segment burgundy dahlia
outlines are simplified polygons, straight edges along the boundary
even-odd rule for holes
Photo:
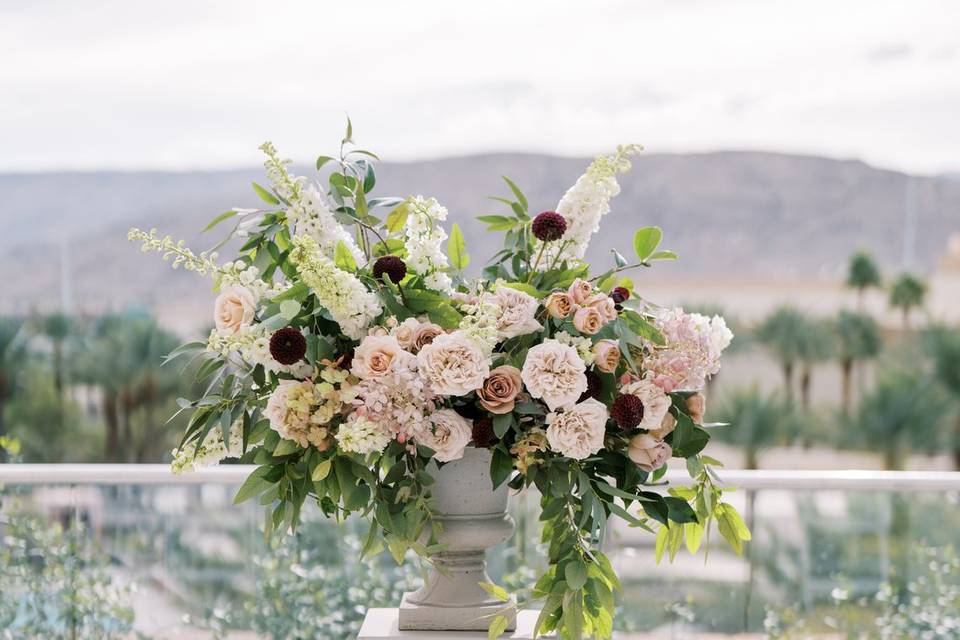
[[[475,445],[481,448],[488,448],[496,443],[497,439],[493,427],[493,418],[489,416],[484,417],[473,420],[472,431],[472,438]]]
[[[631,394],[619,394],[615,400],[611,408],[611,415],[615,423],[623,429],[631,429],[637,427],[643,419],[644,411],[643,401],[638,397]]]
[[[630,293],[627,288],[618,286],[613,289],[611,293],[611,297],[616,304],[621,304],[630,297]]]
[[[400,257],[392,255],[388,255],[380,258],[374,263],[373,270],[373,275],[376,280],[380,281],[383,275],[387,274],[391,282],[398,284],[402,281],[407,272],[407,268],[404,262]]]
[[[532,231],[535,237],[543,242],[548,242],[557,240],[561,238],[567,229],[567,223],[565,219],[561,214],[550,211],[539,213],[532,222]]]
[[[302,333],[298,329],[291,327],[285,327],[278,330],[271,336],[269,344],[270,352],[273,358],[282,365],[292,365],[300,361],[305,356],[307,345],[306,340]]]

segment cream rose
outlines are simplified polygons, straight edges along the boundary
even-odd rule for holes
[[[672,455],[672,449],[668,444],[648,434],[638,434],[631,439],[628,448],[628,457],[642,469],[648,472],[654,471],[665,464]]]
[[[401,323],[396,327],[390,331],[390,335],[394,336],[402,349],[412,351],[414,342],[415,335],[421,324],[419,320],[415,318],[408,318]]]
[[[489,361],[478,345],[461,331],[439,335],[417,355],[420,375],[426,380],[434,393],[447,396],[462,396],[482,387],[484,380],[489,376]]]
[[[424,433],[418,434],[418,441],[435,452],[434,459],[440,462],[448,462],[462,458],[464,451],[472,436],[472,427],[470,422],[451,409],[441,409],[430,416],[431,428],[426,429]]]
[[[687,408],[687,413],[693,422],[698,424],[702,424],[705,412],[705,397],[703,393],[697,392],[687,398],[686,402]]]
[[[593,295],[584,302],[584,306],[592,307],[599,311],[605,322],[611,322],[617,318],[617,313],[614,300],[604,293],[600,292]]]
[[[238,285],[228,285],[221,290],[214,303],[214,320],[217,331],[222,335],[233,335],[250,326],[253,320],[258,300],[257,294],[248,288]]]
[[[575,304],[583,304],[591,295],[593,291],[593,286],[590,282],[577,278],[570,286],[568,290],[569,295]]]
[[[597,333],[602,328],[605,323],[604,318],[600,311],[593,307],[580,307],[574,315],[573,322],[574,327],[582,334],[593,335]]]
[[[617,342],[611,339],[601,339],[594,344],[592,348],[592,352],[594,356],[594,365],[600,370],[606,373],[614,373],[618,367],[621,357],[621,351]]]
[[[575,311],[576,306],[569,294],[565,292],[553,292],[548,297],[545,303],[545,307],[547,311],[553,318],[562,319],[566,318]]]
[[[560,413],[551,413],[545,418],[548,425],[546,432],[548,444],[552,450],[572,459],[581,460],[597,453],[603,448],[604,436],[608,414],[606,406],[592,397]]]
[[[351,373],[362,380],[369,380],[383,376],[390,371],[393,364],[403,351],[396,337],[374,335],[365,337],[355,351],[351,369]]]
[[[535,319],[538,303],[536,299],[527,293],[505,286],[500,286],[490,301],[502,310],[497,322],[497,330],[500,338],[510,338],[528,334],[541,330],[543,326]]]
[[[490,412],[494,414],[508,414],[514,409],[516,398],[521,389],[522,383],[520,370],[510,365],[503,365],[491,370],[489,377],[484,382],[482,388],[476,392],[481,405]]]
[[[528,350],[521,374],[522,380],[531,396],[543,400],[552,411],[558,408],[573,405],[587,389],[587,379],[585,375],[586,365],[573,347],[561,343],[554,339],[548,339]]]
[[[652,432],[662,428],[665,416],[668,415],[670,407],[672,403],[670,397],[658,386],[649,380],[636,380],[621,388],[621,393],[631,394],[639,398],[643,404],[643,418],[638,427]]]
[[[414,353],[417,353],[427,345],[432,343],[436,337],[444,333],[443,329],[438,325],[427,322],[421,322],[414,334],[412,349]]]

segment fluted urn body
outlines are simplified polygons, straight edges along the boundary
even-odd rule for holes
[[[433,566],[422,589],[404,594],[399,613],[400,630],[486,630],[495,614],[505,613],[510,619],[510,631],[515,627],[514,610],[511,606],[509,615],[504,609],[507,605],[489,595],[478,583],[491,581],[486,572],[485,554],[487,549],[508,540],[514,529],[513,519],[507,514],[509,490],[505,483],[494,491],[490,475],[491,454],[488,450],[468,447],[462,459],[447,463],[441,469],[432,462],[429,470],[435,481],[431,487],[437,518],[443,529],[438,538],[444,550],[432,558]]]

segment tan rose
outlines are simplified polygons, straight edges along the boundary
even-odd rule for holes
[[[593,345],[592,352],[594,355],[594,364],[600,370],[606,373],[614,373],[618,367],[621,357],[621,351],[616,341],[611,339],[602,339]]]
[[[397,339],[392,336],[367,336],[355,350],[354,357],[351,368],[351,373],[362,380],[368,380],[382,376],[391,370],[392,363],[403,351]]]
[[[444,333],[443,329],[438,325],[427,322],[421,322],[414,334],[413,339],[412,350],[416,353],[426,346],[432,343],[436,337]]]
[[[655,429],[651,429],[647,432],[654,437],[661,440],[674,431],[678,420],[671,414],[667,413],[663,418],[659,427]]]
[[[702,424],[705,412],[705,397],[703,393],[697,392],[686,399],[687,407],[687,412],[692,421],[698,424]]]
[[[600,312],[603,317],[605,322],[611,322],[617,318],[617,313],[613,299],[608,296],[604,293],[600,292],[589,297],[583,304],[586,306],[595,308]]]
[[[516,397],[520,391],[522,385],[520,369],[509,365],[503,365],[491,370],[489,377],[485,380],[482,387],[476,392],[481,405],[490,412],[494,414],[508,414],[514,409]]]
[[[240,285],[230,285],[223,288],[215,301],[214,318],[216,329],[221,335],[232,335],[250,326],[254,318],[258,297],[255,292]]]
[[[590,307],[581,307],[574,315],[573,322],[574,326],[581,334],[594,335],[602,328],[605,323],[603,316],[596,308]]]
[[[415,318],[408,318],[389,332],[395,337],[402,348],[406,350],[412,350],[414,337],[420,325],[420,321]]]
[[[593,285],[589,282],[578,278],[569,286],[568,293],[575,304],[582,304],[590,297],[593,292]]]
[[[632,461],[645,471],[650,472],[655,470],[664,465],[672,455],[672,449],[668,444],[648,434],[639,434],[631,438],[628,449],[628,455]]]
[[[461,330],[453,333],[440,335],[422,349],[417,356],[420,375],[427,382],[434,393],[445,396],[462,396],[481,388],[489,373],[489,359],[477,343]]]
[[[568,293],[564,292],[554,292],[550,294],[545,303],[545,307],[547,311],[553,318],[560,319],[564,319],[574,312],[576,306]]]

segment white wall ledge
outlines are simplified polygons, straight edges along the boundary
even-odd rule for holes
[[[960,472],[925,471],[823,470],[729,470],[719,469],[718,474],[726,486],[749,490],[769,489],[792,490],[896,491],[960,491]],[[224,465],[182,475],[173,475],[168,464],[0,464],[0,484],[23,485],[50,484],[192,485],[213,483],[240,484],[255,467],[246,465]],[[690,478],[683,469],[675,469],[668,472],[665,479],[672,484],[689,484]]]

